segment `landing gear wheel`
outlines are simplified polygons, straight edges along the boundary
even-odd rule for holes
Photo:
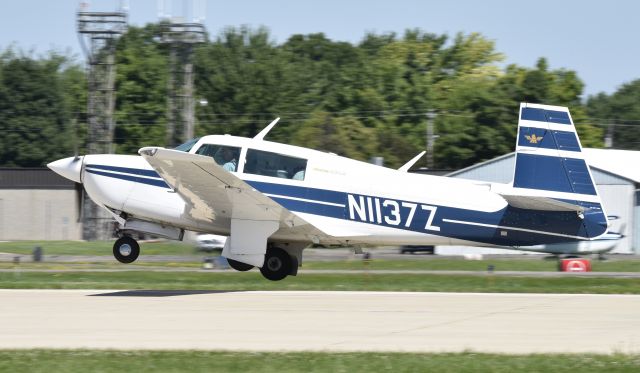
[[[278,281],[283,279],[291,273],[292,260],[291,259],[287,252],[279,248],[269,248],[266,253],[264,264],[260,270],[263,276],[267,279],[273,281]]]
[[[227,258],[228,263],[230,267],[237,271],[239,271],[243,272],[251,270],[251,269],[255,267],[252,265],[237,261],[230,259]]]
[[[134,262],[138,258],[140,251],[139,245],[136,240],[130,237],[125,236],[120,238],[114,243],[113,250],[113,255],[119,262],[128,264]]]

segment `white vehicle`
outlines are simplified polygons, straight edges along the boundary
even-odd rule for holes
[[[199,234],[196,239],[196,245],[197,243],[196,249],[199,251],[211,252],[217,250],[222,250],[226,242],[227,237],[219,235],[211,234]]]
[[[101,154],[61,159],[47,166],[66,178],[82,183],[89,197],[109,212],[117,222],[120,236],[114,246],[114,255],[120,262],[131,263],[139,255],[139,245],[127,234],[138,231],[180,240],[185,229],[229,236],[222,253],[233,268],[242,271],[257,267],[268,280],[279,280],[296,273],[302,262],[302,250],[311,243],[353,246],[368,245],[478,245],[527,250],[529,246],[595,239],[606,232],[608,223],[570,115],[567,108],[533,104],[521,104],[516,150],[517,154],[513,183],[496,184],[451,178],[411,174],[406,171],[419,159],[422,153],[397,170],[382,167],[315,150],[266,141],[264,137],[276,123],[277,119],[253,138],[214,135],[192,140],[174,149],[147,147],[139,150],[140,156]]]

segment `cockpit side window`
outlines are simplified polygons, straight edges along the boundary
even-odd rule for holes
[[[199,140],[201,138],[194,138],[180,145],[173,149],[176,150],[185,152],[189,152],[192,148]]]
[[[240,153],[240,148],[238,147],[220,145],[210,144],[204,144],[199,148],[197,149],[196,154],[208,156],[212,157],[216,163],[224,168],[225,170],[236,172]]]
[[[277,153],[263,151],[252,149],[248,149],[246,159],[247,159],[244,170],[244,173],[297,180],[304,180],[307,166],[307,160],[305,159],[288,156]]]

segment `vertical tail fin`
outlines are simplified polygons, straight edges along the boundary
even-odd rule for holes
[[[584,154],[574,125],[569,112],[568,108],[544,105],[522,103],[520,109],[520,113],[516,151],[516,160],[513,187],[518,188],[539,190],[553,192],[547,195],[594,202],[599,202],[596,188],[589,168],[585,161]]]
[[[568,108],[564,107],[522,103],[520,107],[513,186],[511,190],[512,196],[505,196],[509,204],[539,210],[576,211],[583,220],[586,237],[593,238],[605,233],[607,226],[607,220],[590,169],[586,162],[579,139]]]

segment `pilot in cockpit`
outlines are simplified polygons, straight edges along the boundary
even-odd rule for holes
[[[234,151],[231,148],[225,147],[221,149],[222,151],[222,156],[223,162],[222,166],[225,170],[235,172],[237,168],[237,156]]]

